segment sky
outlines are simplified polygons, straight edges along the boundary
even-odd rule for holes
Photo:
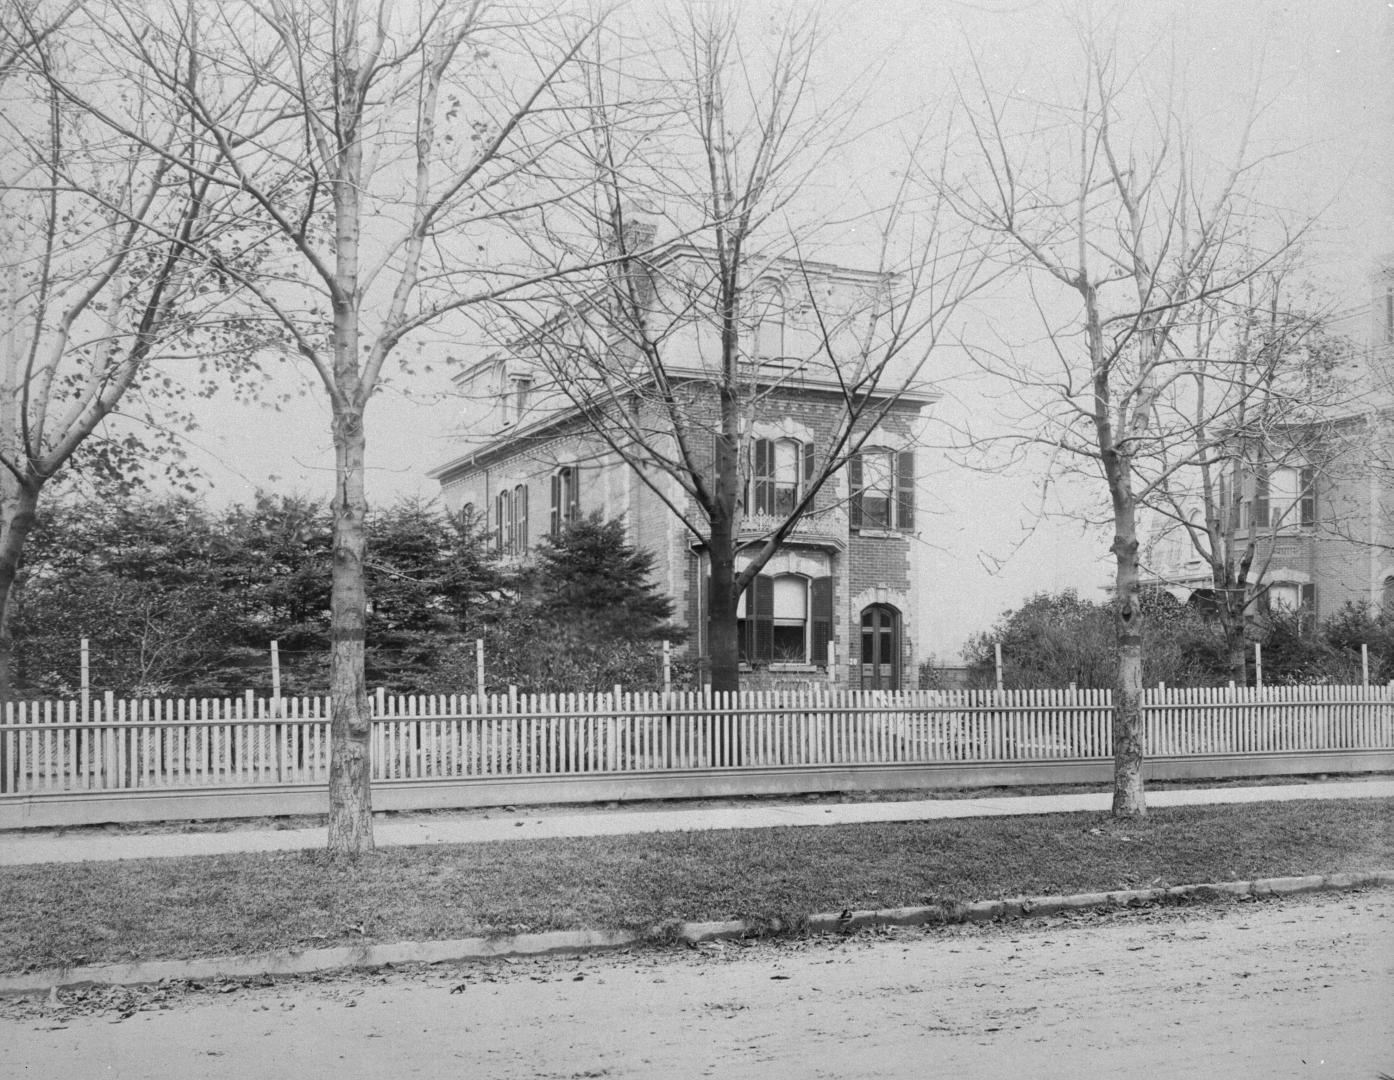
[[[1265,163],[1265,184],[1275,205],[1299,216],[1321,212],[1308,254],[1312,276],[1334,296],[1365,301],[1367,275],[1376,258],[1394,250],[1394,97],[1394,1],[1374,0],[1275,3],[1270,0],[1151,0],[1120,5],[1120,45],[1136,54],[1147,48],[1143,63],[1178,70],[1196,133],[1222,141],[1233,133],[1239,106],[1257,80],[1268,106],[1259,130],[1260,149],[1282,151]],[[974,57],[989,85],[1029,97],[1055,94],[1074,77],[1068,16],[1081,16],[1085,5],[1003,0],[960,3],[913,0],[863,0],[830,8],[828,56],[814,77],[814,91],[834,100],[856,87],[867,127],[877,131],[886,158],[863,147],[844,169],[863,171],[868,185],[894,180],[885,165],[916,121],[944,115],[956,78],[967,79]],[[1041,461],[984,473],[938,455],[922,469],[920,505],[926,508],[916,552],[916,584],[930,600],[917,636],[919,652],[956,665],[964,639],[1033,593],[1072,587],[1094,597],[1111,576],[1107,533],[1081,524],[1077,510],[1098,492],[1084,486],[1047,484]],[[200,428],[189,437],[190,461],[203,471],[212,502],[246,501],[258,488],[327,498],[332,488],[333,458],[325,396],[306,374],[286,370],[274,382],[291,399],[274,408],[216,399],[200,407]],[[437,493],[428,471],[451,456],[460,405],[452,396],[439,356],[424,356],[437,369],[431,375],[393,375],[368,412],[369,498],[375,502]],[[945,358],[943,417],[993,415],[993,389],[955,380],[953,358]],[[1028,319],[1005,303],[985,317],[1029,335]],[[478,349],[457,349],[465,362],[479,358]],[[771,12],[800,5],[771,3]],[[856,263],[855,241],[845,258]]]

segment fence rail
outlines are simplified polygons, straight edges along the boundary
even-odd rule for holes
[[[1111,756],[1112,695],[1105,690],[959,690],[605,694],[375,697],[371,755],[375,781],[653,774],[678,770],[1101,760]],[[155,700],[9,703],[0,726],[0,798],[46,792],[114,792],[322,784],[328,777],[329,703],[327,698],[270,699],[248,696],[230,700]],[[1274,687],[1259,689],[1153,689],[1144,704],[1147,756],[1170,756],[1394,749],[1394,690],[1389,687]]]

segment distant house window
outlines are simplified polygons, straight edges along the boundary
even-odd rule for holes
[[[1255,529],[1315,526],[1317,517],[1316,474],[1312,467],[1281,467],[1272,469],[1260,468],[1252,473],[1247,497],[1241,505],[1240,528]]]
[[[1288,582],[1275,582],[1268,587],[1264,599],[1269,613],[1286,613],[1298,616],[1300,632],[1306,633],[1315,627],[1316,603],[1315,586],[1311,584],[1303,584]]]
[[[914,527],[914,486],[915,468],[913,451],[896,452],[888,449],[876,448],[861,451],[849,461],[850,523],[854,529],[895,529],[910,532]]]
[[[555,538],[560,536],[566,526],[579,519],[579,501],[578,471],[576,466],[564,466],[553,473],[551,480],[551,496],[549,530],[551,536]]]
[[[751,291],[751,302],[753,329],[753,356],[759,360],[777,360],[785,355],[785,311],[786,305],[783,294],[777,286],[765,285]]]
[[[1267,470],[1261,467],[1251,473],[1245,499],[1241,504],[1240,527],[1244,529],[1258,529],[1267,528],[1269,523],[1269,476]]]
[[[753,463],[750,499],[747,504],[752,514],[784,518],[792,513],[802,497],[805,485],[812,481],[813,463],[813,446],[791,439],[756,439],[753,444]]]
[[[796,574],[756,575],[738,601],[737,612],[740,658],[744,663],[761,662],[825,665],[832,633],[833,599],[831,577],[809,578]]]
[[[1297,524],[1304,527],[1314,527],[1317,522],[1316,480],[1316,471],[1311,467],[1304,467],[1298,471],[1297,516]]]
[[[504,555],[523,555],[528,548],[528,494],[526,485],[517,485],[513,489],[501,491],[495,496],[494,547],[497,552]]]
[[[512,553],[521,555],[527,552],[529,540],[528,533],[528,488],[524,485],[519,485],[513,489],[511,504],[513,528],[513,538]]]
[[[509,423],[521,423],[525,417],[529,407],[533,384],[532,376],[522,375],[510,376],[506,408],[506,418]]]

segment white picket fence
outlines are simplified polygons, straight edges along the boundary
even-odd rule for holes
[[[684,770],[725,770],[962,762],[1097,760],[1111,756],[1111,694],[1102,690],[999,691],[644,693],[554,695],[375,697],[372,758],[375,780],[616,775]],[[8,704],[0,731],[0,798],[58,791],[119,791],[323,783],[327,779],[329,706],[326,698],[270,700],[249,695],[234,700],[99,700],[86,707],[74,701]],[[1394,749],[1394,690],[1389,687],[1275,687],[1258,689],[1157,689],[1146,692],[1147,756],[1178,756]]]

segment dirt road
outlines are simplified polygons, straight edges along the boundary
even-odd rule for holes
[[[563,958],[354,976],[146,997],[144,1007],[87,1014],[60,1004],[8,1003],[0,1013],[0,1075],[4,1077],[265,1077],[318,1078],[438,1076],[493,1078],[667,1077],[776,1078],[852,1077],[1057,1078],[1110,1077],[1332,1078],[1369,1080],[1394,1071],[1394,890],[1203,908],[1043,919],[1009,925],[601,957]]]

